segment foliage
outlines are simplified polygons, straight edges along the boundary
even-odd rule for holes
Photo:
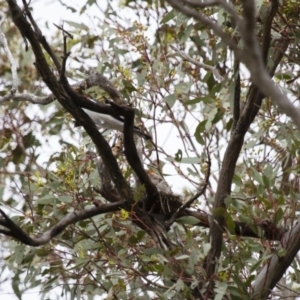
[[[258,112],[246,115],[247,105],[259,105],[249,100],[254,89],[253,78],[243,62],[211,28],[175,9],[166,1],[140,1],[119,2],[87,1],[80,8],[61,0],[60,5],[76,16],[78,21],[65,20],[64,29],[73,35],[73,39],[67,39],[67,47],[71,54],[67,62],[67,74],[72,83],[84,80],[91,70],[95,70],[107,78],[130,106],[136,109],[136,124],[152,135],[153,143],[144,140],[142,150],[144,169],[162,174],[184,204],[208,184],[204,192],[186,208],[189,213],[183,214],[164,232],[172,247],[165,247],[149,234],[149,225],[133,210],[142,200],[146,189],[136,186],[137,180],[124,155],[118,155],[117,161],[124,177],[134,192],[135,202],[130,210],[125,207],[76,222],[45,244],[37,248],[25,245],[10,237],[2,236],[5,261],[2,274],[8,271],[13,274],[12,288],[20,300],[27,289],[40,287],[42,299],[52,299],[51,289],[60,287],[61,296],[67,295],[68,299],[95,299],[100,296],[110,299],[198,299],[211,294],[210,281],[214,283],[213,290],[215,299],[255,299],[256,276],[262,272],[264,266],[271,263],[275,253],[278,258],[285,257],[289,248],[282,243],[285,232],[295,226],[299,213],[299,131],[292,120],[266,96],[262,102]],[[42,235],[70,213],[91,208],[110,201],[98,193],[102,183],[96,159],[90,156],[98,150],[82,127],[74,127],[74,122],[57,101],[43,106],[13,97],[11,101],[3,101],[0,107],[0,182],[1,208],[28,234],[34,237]],[[265,60],[268,72],[274,68],[274,81],[293,103],[296,111],[299,104],[299,9],[295,0],[281,2],[271,21],[271,37]],[[6,2],[0,2],[0,8],[7,17],[0,27],[7,39],[9,48],[18,64],[19,92],[43,96],[51,93],[36,70],[34,52],[12,21]],[[299,257],[295,254],[287,271],[275,281],[272,297],[299,296]],[[214,21],[242,48],[243,41],[231,15],[220,5],[201,8],[202,14]],[[195,213],[200,211],[218,225],[218,215],[222,217],[226,229],[222,234],[221,255],[215,257],[218,263],[211,278],[207,278],[210,251],[214,246],[209,237],[213,229]],[[222,174],[221,169],[226,167],[226,156],[239,119],[244,117],[250,119],[235,164]],[[264,50],[265,25],[274,1],[256,1],[257,8],[255,30],[256,38]],[[10,93],[13,78],[9,59],[5,52],[0,52],[2,64],[0,64],[0,97]],[[58,58],[64,55],[62,30],[49,23],[44,35]],[[223,199],[224,205],[216,206],[217,190],[221,188],[224,174],[228,174],[231,188]],[[107,93],[97,86],[79,91],[102,102]],[[118,135],[113,131],[103,131],[112,148],[119,142]],[[241,1],[233,1],[233,6],[242,18],[243,7]],[[238,231],[238,224],[251,228],[253,236]],[[45,52],[48,64],[55,69],[51,56]],[[238,96],[240,116],[236,118]],[[31,3],[32,13],[35,18],[35,4]],[[274,232],[273,238],[267,235],[268,230]],[[167,223],[171,216],[162,220]]]

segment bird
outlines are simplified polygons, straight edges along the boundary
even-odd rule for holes
[[[167,194],[173,194],[173,193],[169,185],[162,175],[156,170],[152,168],[149,168],[147,171],[149,177],[153,184],[155,184],[159,192],[163,192]]]
[[[89,116],[98,128],[102,128],[116,130],[123,132],[124,130],[124,117],[120,116],[114,116],[97,112],[84,108],[82,108],[85,113]],[[151,137],[147,134],[141,131],[138,127],[134,126],[134,130],[133,128],[134,133],[138,135],[147,140],[151,140]]]

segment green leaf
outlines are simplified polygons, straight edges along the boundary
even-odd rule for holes
[[[266,188],[270,188],[270,186],[268,178],[264,175],[262,177],[264,185]]]
[[[261,196],[257,196],[258,200],[265,205],[267,209],[271,209],[273,207],[269,200],[266,198]]]
[[[192,83],[190,82],[181,82],[175,85],[175,92],[178,94],[184,93],[188,93],[192,85]]]
[[[272,168],[271,164],[269,164],[265,167],[264,171],[264,175],[268,178],[273,178],[274,173],[274,169]]]
[[[1,185],[0,186],[0,201],[2,201],[3,197],[3,195],[5,187]]]
[[[180,44],[182,44],[186,42],[187,40],[188,39],[189,39],[191,32],[194,28],[194,24],[190,24],[184,31],[184,32],[181,38],[180,39]]]
[[[282,195],[280,195],[277,202],[279,206],[280,205],[284,205],[285,204],[285,200],[286,200],[284,196]]]
[[[29,133],[23,136],[23,139],[24,145],[26,148],[30,147],[34,146],[32,145],[39,146],[40,144],[38,140],[36,140],[36,139],[32,132],[29,132]]]
[[[73,202],[73,198],[72,196],[64,195],[66,196],[62,196],[58,198],[59,201],[65,203],[71,203]]]
[[[17,272],[16,272],[14,276],[13,276],[11,280],[12,280],[12,287],[15,294],[18,298],[19,299],[21,300],[22,298],[22,291],[21,293],[19,286],[20,288],[20,282],[21,282],[19,274],[21,273]]]
[[[280,257],[284,257],[286,255],[287,251],[287,250],[283,248],[278,248],[280,249],[276,249],[276,254]]]
[[[196,128],[194,135],[196,139],[196,140],[199,144],[203,145],[205,144],[204,140],[202,136],[203,131],[204,132],[207,121],[208,120],[203,120],[205,121],[200,122]]]
[[[202,159],[199,157],[186,157],[181,159],[181,163],[188,164],[197,164],[202,162]]]
[[[263,182],[261,174],[253,167],[251,167],[251,171],[252,173],[253,179],[257,181],[259,184],[264,185],[264,182]]]
[[[177,291],[183,291],[185,287],[185,286],[184,282],[180,279],[178,279],[175,285],[176,292]]]
[[[208,90],[210,93],[212,90],[215,86],[216,82],[213,75],[212,76],[212,72],[207,72],[207,73],[204,77],[203,81],[207,84]]]
[[[37,200],[37,203],[40,204],[53,204],[56,199],[56,197],[50,194],[46,195],[43,197]]]
[[[224,114],[224,112],[220,110],[219,109],[215,115],[214,119],[212,120],[212,124],[215,124],[223,118]]]
[[[230,119],[226,124],[226,130],[229,131],[230,131],[233,123],[233,119],[231,117]]]
[[[208,96],[204,96],[206,97],[199,97],[185,102],[184,104],[187,105],[192,105],[202,102],[206,104],[211,104],[215,102],[214,99]]]
[[[18,164],[23,162],[25,158],[25,155],[24,150],[18,143],[13,151],[12,149],[12,155],[13,155],[12,159],[13,163]]]
[[[164,24],[171,20],[175,17],[174,11],[173,9],[168,13],[161,19],[160,24]]]
[[[257,140],[253,139],[249,140],[251,141],[248,141],[244,147],[246,149],[251,149],[257,144]]]
[[[218,11],[217,21],[219,26],[222,26],[225,20],[224,11],[225,10],[220,7],[220,9]]]
[[[167,96],[162,100],[165,102],[169,105],[170,109],[171,108],[173,107],[175,103],[177,98],[176,94],[171,94]]]
[[[235,183],[238,187],[242,187],[243,186],[243,182],[241,178],[238,174],[234,174],[233,179],[233,183]]]
[[[214,300],[222,300],[226,292],[228,285],[228,284],[224,282],[216,281],[216,288],[215,286],[214,290],[216,293],[215,298],[214,296]]]
[[[210,130],[213,123],[215,119],[218,112],[218,108],[214,107],[215,108],[212,108],[209,112],[207,116],[207,120],[206,127],[205,125],[206,130]]]
[[[122,82],[126,90],[130,93],[134,92],[135,90],[136,92],[136,89],[132,84],[130,81],[123,79]]]
[[[258,11],[259,12],[262,6],[263,2],[263,0],[255,0],[256,11]]]
[[[79,23],[72,21],[65,20],[64,22],[77,29],[88,31],[89,31],[89,27],[82,23]]]
[[[199,220],[196,218],[192,216],[183,216],[185,217],[181,217],[176,220],[176,222],[183,224],[185,224],[194,225],[199,223]]]
[[[278,225],[282,222],[284,214],[284,213],[282,209],[283,208],[278,208],[274,215],[273,220],[274,218],[274,222],[277,226]]]
[[[235,224],[233,219],[231,215],[229,214],[228,213],[226,220],[226,224],[229,231],[229,232],[233,234],[235,231]]]

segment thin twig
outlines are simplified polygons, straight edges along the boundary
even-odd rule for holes
[[[66,35],[71,39],[73,39],[73,35],[67,31],[61,26],[59,26],[54,23],[52,24],[58,28],[58,29],[62,31],[64,35]]]
[[[209,65],[205,64],[195,60],[174,46],[172,45],[170,45],[170,47],[186,60],[199,67],[212,72],[219,81],[222,81],[223,79],[223,78],[220,74],[216,67],[213,67]]]
[[[57,57],[54,53],[52,49],[45,38],[41,30],[36,23],[31,13],[29,7],[29,5],[30,1],[27,5],[26,0],[22,0],[26,14],[28,17],[33,27],[38,40],[41,45],[42,43],[42,45],[51,58],[55,65],[58,71],[61,69],[60,63]]]
[[[197,193],[185,203],[177,209],[170,219],[166,224],[166,228],[170,227],[174,222],[179,215],[187,208],[197,199],[204,193],[209,182],[209,180],[211,169],[211,162],[209,150],[209,146],[208,144],[206,151],[207,149],[207,164],[208,166],[205,179],[204,184],[201,190]]]

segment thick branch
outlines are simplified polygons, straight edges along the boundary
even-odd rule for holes
[[[118,211],[124,206],[124,202],[120,201],[115,203],[105,204],[101,204],[96,207],[70,213],[65,216],[54,226],[39,237],[37,238],[32,238],[17,225],[1,210],[0,211],[2,218],[0,216],[0,225],[8,229],[0,229],[0,233],[14,238],[26,245],[37,247],[38,246],[46,244],[53,238],[59,234],[70,225],[74,224],[80,221],[105,213]],[[269,240],[281,240],[286,232],[286,228],[277,228],[269,224],[251,225],[251,226],[241,222],[235,222],[235,230],[232,234],[243,236],[254,237],[259,238],[263,237]],[[198,219],[199,223],[194,226],[202,226],[208,228],[209,226],[209,220],[211,216],[205,213],[187,210],[182,214],[192,216]],[[135,224],[145,230],[150,234],[151,230],[146,229],[143,222],[137,222],[133,220]],[[227,228],[223,227],[223,232],[225,232]]]
[[[291,264],[297,253],[300,249],[300,217],[296,223],[296,224],[290,231],[285,234],[281,240],[281,246],[285,251],[281,255],[274,253],[272,257],[259,273],[253,285],[253,299],[267,299],[270,292],[272,290]]]
[[[69,225],[74,224],[78,222],[95,216],[100,214],[117,211],[125,204],[122,200],[121,202],[106,204],[88,209],[80,211],[76,211],[68,214],[61,219],[57,224],[37,238],[32,238],[27,234],[17,225],[0,209],[0,214],[4,217],[0,219],[0,224],[9,230],[5,230],[1,229],[0,232],[5,235],[13,237],[18,240],[24,244],[35,247],[43,245],[48,243],[51,239],[59,234]]]
[[[292,103],[284,93],[276,86],[267,72],[264,64],[262,55],[256,38],[254,29],[255,25],[255,10],[254,1],[250,0],[246,0],[242,2],[244,10],[244,22],[242,26],[240,26],[240,32],[243,39],[245,43],[245,49],[240,57],[241,61],[245,63],[251,74],[251,78],[254,84],[258,87],[260,91],[263,95],[271,97],[272,101],[277,104],[280,110],[291,118],[300,130],[300,112]]]
[[[120,97],[119,93],[106,78],[102,75],[98,73],[91,73],[83,80],[70,86],[75,90],[84,91],[87,89],[92,87],[97,86],[101,88],[108,93],[113,100],[117,103],[124,101],[125,100],[119,100],[121,96]],[[26,101],[30,102],[34,104],[45,105],[49,104],[57,99],[53,93],[46,96],[37,96],[33,94],[29,94],[21,93],[15,92],[17,93],[10,93],[2,97],[0,95],[0,104],[11,100],[16,101]]]
[[[96,146],[98,151],[104,162],[118,191],[124,198],[129,200],[132,199],[132,194],[128,185],[124,178],[115,158],[112,154],[110,146],[101,134],[100,134],[92,120],[74,103],[74,99],[69,96],[73,96],[73,94],[67,93],[57,79],[51,70],[45,58],[39,42],[36,37],[36,35],[31,26],[25,18],[21,10],[14,0],[7,0],[13,21],[21,33],[30,43],[36,59],[36,67],[43,80],[63,107],[72,114],[76,121],[82,124],[88,135],[89,135]]]
[[[272,22],[275,15],[278,9],[279,4],[279,0],[272,0],[270,5],[267,11],[266,16],[264,19],[263,28],[263,32],[262,51],[262,56],[264,61],[265,67],[267,64],[267,59],[271,41],[271,36]]]
[[[237,25],[242,21],[240,17],[235,10],[235,9],[231,3],[221,0],[207,0],[202,2],[193,0],[184,0],[183,2],[188,5],[192,7],[199,8],[205,8],[210,6],[214,6],[218,5],[222,7],[230,14],[234,21]]]
[[[50,46],[47,42],[45,37],[43,36],[42,32],[36,23],[32,15],[26,0],[22,0],[24,7],[24,9],[33,27],[36,34],[36,36],[38,40],[43,46],[51,58],[55,65],[58,71],[60,71],[61,67],[61,65],[57,57]]]
[[[21,93],[23,94],[16,92],[18,93],[9,93],[6,95],[2,97],[0,97],[0,103],[3,103],[11,100],[19,102],[26,101],[30,102],[34,104],[46,105],[54,101],[55,100],[55,96],[52,94],[51,94],[47,96],[42,96],[44,97],[33,95],[34,94],[29,94]]]
[[[270,223],[265,222],[261,222],[261,224],[249,224],[242,222],[234,221],[234,231],[229,233],[234,235],[246,237],[260,238],[264,238],[270,240],[278,241],[282,239],[284,234],[286,234],[288,230],[286,227],[277,227]],[[194,226],[201,226],[206,228],[210,228],[209,220],[213,217],[205,212],[191,211],[193,210],[186,210],[182,215],[186,214],[194,217],[198,219],[199,223]],[[228,232],[228,229],[225,225],[223,228],[223,233]]]
[[[112,202],[117,202],[121,201],[120,197],[113,186],[112,181],[110,175],[101,159],[94,158],[95,164],[96,162],[98,172],[100,179],[100,188],[94,188],[94,190],[103,196],[107,201]]]
[[[245,49],[239,49],[217,24],[194,9],[187,5],[194,7],[198,4],[194,1],[179,1],[167,0],[172,6],[188,16],[192,17],[199,21],[213,30],[216,35],[235,52],[236,57],[247,66],[250,71],[253,82],[259,89],[259,91],[253,86],[250,88],[247,99],[247,104],[242,114],[239,119],[226,150],[215,197],[213,216],[213,221],[211,225],[211,229],[212,247],[206,260],[205,265],[208,280],[212,280],[215,270],[216,262],[220,256],[222,247],[222,237],[223,233],[222,229],[224,226],[226,213],[224,200],[230,193],[231,184],[235,167],[243,142],[245,134],[253,121],[260,107],[264,95],[270,96],[283,112],[292,118],[300,129],[300,113],[292,104],[289,100],[272,81],[265,68],[262,57],[255,35],[255,10],[254,1],[250,0],[242,1],[244,12],[244,21],[238,20],[237,25],[245,45]],[[217,1],[202,2],[215,5]],[[231,17],[236,18],[235,12]]]
[[[224,32],[220,26],[215,22],[211,19],[207,17],[203,14],[198,13],[196,10],[187,6],[182,3],[182,1],[175,0],[167,0],[168,3],[173,7],[186,15],[190,17],[192,17],[200,22],[204,25],[212,29],[214,33],[222,39],[232,50],[237,51],[238,51],[238,47],[228,34]],[[188,4],[188,2],[187,1],[183,1],[184,3]],[[237,20],[237,25],[239,22],[239,20]]]
[[[192,17],[199,21],[213,30],[215,34],[221,38],[223,42],[229,46],[235,53],[237,58],[247,66],[251,74],[251,78],[254,84],[259,87],[260,91],[263,95],[271,97],[275,104],[277,104],[282,112],[289,116],[295,123],[300,130],[300,112],[295,107],[284,93],[272,82],[271,77],[267,74],[260,49],[255,36],[255,8],[254,1],[250,0],[242,1],[244,12],[244,21],[237,20],[238,28],[245,45],[244,49],[241,49],[236,46],[230,37],[222,30],[223,29],[210,19],[202,14],[198,13],[195,9],[191,8],[176,0],[167,0],[172,6],[188,16]],[[194,1],[182,1],[187,4]],[[212,5],[216,5],[214,1]]]
[[[134,110],[127,106],[120,106],[112,102],[111,103],[112,107],[116,110],[118,114],[124,116],[124,146],[125,154],[127,161],[138,177],[141,183],[144,184],[147,194],[147,199],[150,200],[150,205],[159,201],[159,196],[157,188],[153,183],[144,168],[137,151],[135,144],[133,135],[134,121]],[[151,208],[147,207],[149,209]]]
[[[232,124],[233,131],[232,129],[233,133],[240,116],[241,112],[241,88],[240,69],[239,71],[240,66],[239,61],[235,59],[234,64],[234,82],[235,86],[233,100],[233,126]]]

